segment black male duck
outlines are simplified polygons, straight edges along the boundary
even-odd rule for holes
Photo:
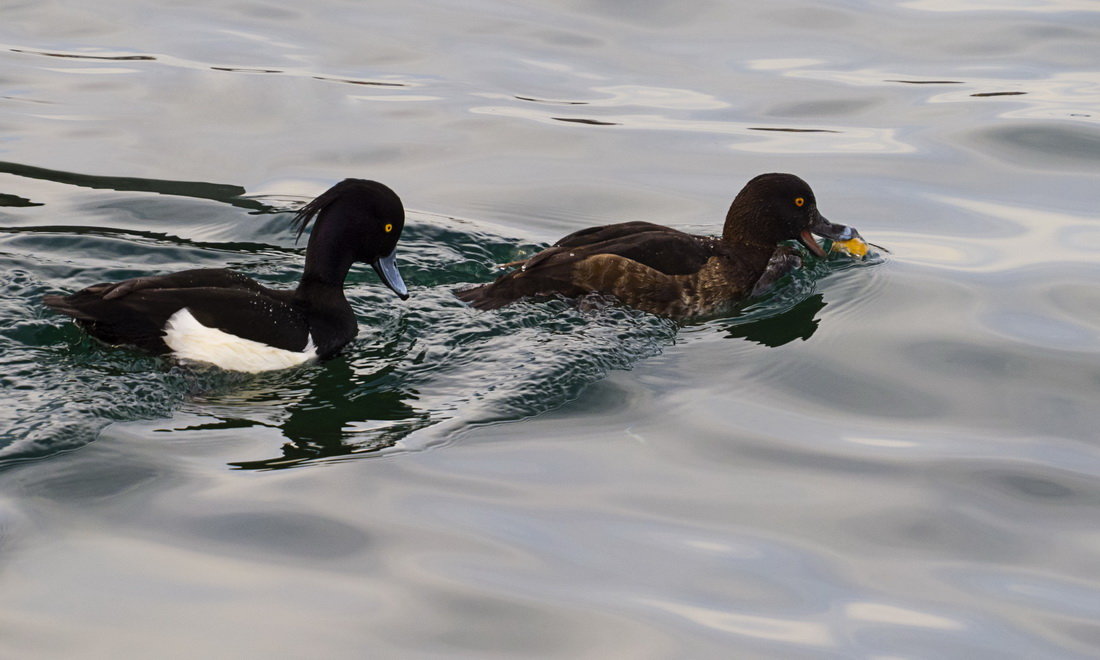
[[[721,237],[701,236],[646,222],[629,222],[584,229],[562,238],[555,245],[525,260],[507,265],[519,267],[491,283],[455,292],[458,298],[480,309],[495,309],[522,298],[556,295],[577,298],[592,294],[610,294],[626,305],[651,313],[680,319],[715,314],[731,303],[759,293],[802,262],[797,249],[781,243],[795,238],[819,258],[827,256],[812,234],[840,241],[863,241],[855,229],[827,221],[818,210],[814,194],[807,183],[795,175],[772,173],[753,177],[737,195],[728,212]]]
[[[342,288],[353,262],[370,263],[383,282],[404,300],[409,295],[395,263],[396,246],[404,225],[404,209],[398,196],[382,183],[346,178],[299,210],[293,222],[299,237],[314,220],[307,248],[303,275],[295,290],[272,290],[239,273],[225,269],[198,269],[95,285],[68,296],[53,295],[43,298],[48,307],[72,317],[91,335],[112,345],[132,345],[157,354],[169,353],[180,360],[210,363],[230,371],[256,372],[286,368],[313,360],[330,358],[357,335],[357,321]]]

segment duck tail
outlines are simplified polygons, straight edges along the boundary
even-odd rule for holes
[[[45,306],[56,312],[67,315],[76,319],[92,320],[86,312],[82,311],[78,305],[74,295],[63,295],[51,294],[43,297],[42,301]]]
[[[509,301],[495,298],[491,294],[492,283],[464,289],[457,289],[453,290],[453,294],[460,300],[467,303],[476,309],[485,310],[489,310],[496,309],[505,305]]]
[[[526,265],[532,258],[523,259],[497,265],[496,268],[499,270],[503,270],[522,267]]]

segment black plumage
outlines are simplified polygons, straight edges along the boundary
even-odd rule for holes
[[[343,180],[302,208],[292,221],[300,236],[313,221],[302,278],[295,290],[273,290],[243,275],[226,269],[196,269],[161,276],[141,277],[115,283],[97,284],[70,295],[46,295],[44,303],[56,311],[73,317],[88,333],[108,343],[133,345],[156,354],[174,350],[165,341],[168,320],[185,308],[201,325],[285,351],[303,351],[311,340],[322,360],[334,355],[357,334],[357,323],[342,286],[353,262],[371,263],[385,284],[404,299],[409,296],[395,264],[395,249],[404,224],[404,209],[397,195],[381,183],[357,179]]]

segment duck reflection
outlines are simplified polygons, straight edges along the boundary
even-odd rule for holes
[[[222,420],[222,428],[262,425],[279,429],[286,440],[278,455],[265,459],[228,463],[232,468],[242,470],[273,470],[295,467],[312,461],[377,452],[392,447],[410,434],[440,421],[427,409],[415,407],[420,392],[400,382],[390,365],[366,374],[361,366],[383,356],[362,355],[353,362],[338,358],[313,371],[312,380],[296,396],[276,423],[244,422],[240,420]],[[769,347],[778,347],[797,340],[807,340],[815,333],[820,322],[817,315],[826,305],[822,294],[813,294],[786,310],[758,320],[750,321],[731,319],[731,324],[724,329],[726,337],[751,341]]]
[[[374,452],[391,447],[409,434],[432,423],[429,414],[406,403],[417,399],[417,390],[392,388],[391,366],[369,374],[358,374],[345,359],[336,359],[316,371],[309,390],[299,399],[287,407],[287,415],[278,426],[287,441],[281,448],[281,455],[267,459],[229,463],[232,468],[246,470],[266,470],[293,467],[307,461]]]
[[[755,321],[738,323],[727,328],[725,337],[743,339],[771,347],[778,347],[798,339],[807,340],[816,332],[819,322],[815,315],[826,306],[821,293],[812,295],[784,312]]]

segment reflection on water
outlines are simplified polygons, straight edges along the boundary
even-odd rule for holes
[[[55,52],[38,51],[24,48],[8,47],[11,52],[48,57],[81,60],[120,61],[159,61],[161,65],[206,68],[212,71],[219,71],[235,73],[278,74],[285,74],[293,76],[307,75],[316,80],[347,84],[384,87],[410,87],[419,85],[410,81],[388,80],[372,80],[312,74],[305,74],[300,71],[266,68],[211,65],[164,55],[159,56],[147,55],[120,55]],[[93,67],[84,66],[74,71],[86,74],[107,73],[135,73],[136,69]]]
[[[1051,12],[1095,12],[1100,11],[1095,4],[1086,0],[1034,0],[1023,2],[1000,0],[962,0],[957,2],[953,0],[908,0],[901,4],[906,7],[925,11],[938,12],[966,12],[989,11],[1037,13],[1047,14]]]
[[[17,163],[7,162],[0,162],[0,173],[33,179],[39,179],[73,186],[96,189],[105,189],[123,192],[150,192],[160,194],[212,200],[255,211],[267,211],[271,208],[253,199],[241,198],[246,191],[242,187],[231,185],[199,182],[172,181],[129,177],[99,176],[54,170]]]
[[[674,3],[613,1],[412,3],[182,3],[106,0],[96,3],[7,3],[0,26],[0,487],[0,657],[362,657],[364,648],[381,657],[1093,658],[1100,639],[1094,515],[1100,502],[1099,226],[1095,209],[1100,95],[1098,3],[1081,0],[906,0],[896,3]],[[287,226],[291,210],[348,175],[385,181],[410,209],[399,260],[413,299],[396,302],[368,268],[352,269],[347,289],[362,331],[347,353],[327,364],[254,377],[189,367],[97,344],[38,304],[44,294],[147,273],[228,265],[273,286],[293,286],[303,253]],[[733,195],[753,174],[792,171],[812,183],[824,211],[892,252],[863,264],[830,259],[723,317],[681,326],[617,307],[584,310],[554,300],[478,314],[455,300],[450,289],[494,276],[493,268],[585,226],[640,219],[713,234]]]
[[[0,206],[26,207],[29,206],[40,206],[41,204],[32,201],[26,198],[15,195],[0,193]]]
[[[413,431],[432,423],[432,413],[409,404],[418,398],[416,389],[403,390],[389,377],[394,367],[386,367],[365,377],[356,373],[345,359],[337,359],[323,369],[312,370],[306,384],[307,392],[289,403],[281,414],[278,428],[287,441],[281,448],[282,456],[269,459],[231,463],[238,469],[276,469],[296,466],[305,461],[378,451],[392,446]],[[250,425],[257,423],[228,419],[219,423]],[[216,428],[205,425],[175,429],[181,431]]]
[[[747,136],[752,131],[780,132],[785,135],[774,135],[762,140],[731,143],[729,147],[743,151],[778,153],[835,153],[856,152],[905,153],[913,151],[913,147],[901,141],[893,130],[865,127],[762,127],[725,120],[679,119],[653,114],[600,114],[596,117],[580,118],[563,118],[557,115],[560,110],[552,107],[541,110],[518,106],[487,106],[470,108],[473,113],[528,119],[541,122],[565,121],[603,127],[619,127],[630,129],[729,136]],[[823,143],[818,137],[822,134],[829,135],[829,141]]]
[[[37,51],[19,48],[9,48],[12,52],[33,54],[51,57],[115,61],[144,60],[155,60],[155,57],[147,55],[110,55],[98,54],[94,55],[88,54],[66,53]]]
[[[789,310],[775,316],[743,324],[732,324],[726,334],[731,338],[741,338],[771,347],[781,346],[797,339],[808,340],[818,328],[817,314],[827,305],[822,294],[814,294],[797,304]]]

